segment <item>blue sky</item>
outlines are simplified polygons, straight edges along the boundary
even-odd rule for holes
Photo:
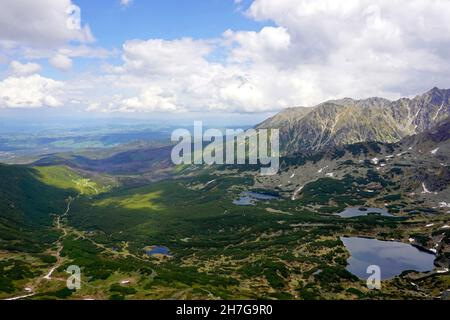
[[[171,0],[158,1],[152,0],[135,0],[126,7],[122,6],[118,0],[76,0],[75,2],[82,10],[82,18],[95,32],[95,37],[101,45],[110,48],[119,47],[126,41],[130,39],[141,39],[160,38],[170,40],[185,37],[190,37],[198,39],[219,37],[226,29],[259,31],[267,22],[257,22],[246,17],[240,8],[245,9],[250,2],[243,2],[241,6],[237,6],[233,0],[193,0],[189,1]]]
[[[450,22],[450,2],[445,0],[351,0],[189,0],[3,0],[0,15],[0,114],[17,112],[35,114],[42,110],[57,113],[75,113],[88,117],[99,116],[132,117],[163,115],[169,118],[190,118],[202,115],[226,119],[232,116],[259,119],[291,106],[312,106],[327,100],[347,97],[360,98],[379,96],[391,99],[414,96],[435,87],[450,88]]]
[[[153,0],[134,0],[127,6],[122,5],[119,0],[73,0],[75,4],[81,8],[82,16],[82,23],[88,24],[94,32],[95,41],[94,45],[111,50],[116,50],[116,54],[111,56],[108,61],[112,63],[120,63],[120,49],[126,41],[134,39],[159,39],[172,40],[187,37],[195,39],[212,39],[220,37],[227,29],[236,30],[259,31],[263,26],[271,25],[271,21],[256,21],[249,18],[245,15],[245,10],[251,4],[251,0],[243,1],[236,5],[235,0],[192,0],[188,1],[172,0],[157,1]],[[43,74],[56,79],[66,79],[77,73],[96,70],[100,67],[97,60],[79,58],[70,74],[46,67]],[[40,63],[48,66],[45,60]]]
[[[243,1],[236,5],[235,0],[193,0],[189,1],[171,0],[158,1],[150,0],[134,0],[127,6],[122,5],[119,0],[74,0],[73,3],[80,7],[82,14],[82,24],[88,24],[94,32],[95,41],[93,45],[112,50],[116,50],[116,54],[111,56],[109,60],[111,63],[120,62],[120,49],[125,42],[132,39],[151,39],[155,38],[170,40],[187,37],[195,39],[213,39],[219,37],[227,30],[240,30],[257,31],[267,25],[271,25],[271,21],[256,21],[249,18],[245,15],[245,9],[251,4],[251,0]],[[53,69],[48,67],[48,63],[43,58],[40,63],[47,67],[42,74],[57,79],[66,79],[77,73],[96,70],[99,66],[98,61],[80,58],[71,70],[71,74]]]

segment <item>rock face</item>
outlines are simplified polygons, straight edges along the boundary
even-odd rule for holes
[[[434,88],[428,92],[412,99],[405,98],[395,101],[379,98],[371,98],[363,100],[355,100],[348,98],[326,102],[311,108],[289,108],[260,124],[256,128],[280,128],[281,149],[284,154],[292,154],[312,150],[316,151],[328,147],[371,141],[389,143],[395,143],[406,137],[420,133],[430,129],[450,117],[450,89],[444,90]]]

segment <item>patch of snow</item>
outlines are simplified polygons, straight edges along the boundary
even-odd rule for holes
[[[304,186],[301,186],[300,188],[296,190],[292,196],[291,200],[294,201],[296,200],[296,196],[303,190]]]
[[[334,175],[334,173],[327,173],[326,176],[329,177],[333,177]]]
[[[430,194],[433,192],[431,192],[426,188],[425,183],[422,183],[422,187],[423,189],[422,194]]]
[[[326,166],[326,167],[319,169],[318,172],[319,174],[324,173],[322,172],[330,166]]]
[[[436,155],[436,154],[439,150],[440,148],[439,147],[431,151],[431,154]]]
[[[447,268],[443,268],[445,269],[437,270],[438,275],[439,274],[441,274],[449,272],[449,269]]]
[[[206,187],[212,183],[216,181],[216,179],[212,180],[206,183],[205,186]]]
[[[379,163],[379,159],[378,158],[374,158],[370,161],[374,164],[377,165]]]
[[[424,227],[429,228],[434,226],[434,223],[430,223],[432,224],[428,224]]]
[[[121,280],[121,285],[125,285],[130,284],[130,281],[128,280],[123,280],[122,282]]]
[[[410,243],[414,243],[415,241],[415,239],[414,238],[410,238],[408,239]]]
[[[445,101],[443,101],[440,107],[437,111],[434,117],[433,116],[433,120],[434,122],[442,110],[445,104]]]
[[[437,250],[433,248],[432,249],[428,249],[435,254],[437,254]]]
[[[290,177],[290,179],[294,178],[295,177],[295,173],[293,173]]]
[[[450,229],[450,225],[445,225],[440,228],[441,229]]]
[[[450,203],[442,202],[440,202],[439,205],[440,208],[450,208]]]

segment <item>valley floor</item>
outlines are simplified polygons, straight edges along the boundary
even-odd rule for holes
[[[434,299],[442,297],[450,287],[450,277],[448,273],[450,242],[449,218],[444,208],[430,212],[427,206],[415,197],[404,195],[393,197],[393,193],[365,192],[367,182],[357,178],[344,177],[337,179],[325,177],[306,184],[294,199],[283,195],[254,200],[253,205],[241,206],[233,203],[245,191],[270,192],[262,189],[263,183],[255,184],[257,177],[247,172],[215,170],[198,171],[193,175],[188,167],[174,179],[135,188],[115,189],[87,194],[68,199],[66,212],[55,217],[54,229],[60,236],[44,254],[49,257],[43,261],[39,254],[6,252],[0,253],[0,266],[5,270],[18,269],[13,291],[0,292],[0,298],[33,299]],[[383,240],[394,240],[437,251],[434,271],[426,273],[408,271],[394,278],[383,281],[381,290],[368,290],[365,279],[359,279],[347,270],[350,253],[340,239],[344,236],[368,237]],[[394,213],[394,217],[371,214],[352,218],[342,218],[335,214],[347,207],[385,207]],[[81,290],[73,291],[66,289],[67,267],[75,264],[82,269]],[[288,175],[294,181],[291,171],[281,175]]]

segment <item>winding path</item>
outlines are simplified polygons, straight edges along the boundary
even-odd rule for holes
[[[56,269],[58,269],[62,264],[62,260],[61,253],[64,247],[63,248],[62,240],[68,235],[68,231],[61,221],[62,219],[66,217],[70,211],[71,205],[75,198],[69,197],[67,206],[66,211],[62,214],[57,216],[55,220],[55,226],[58,231],[62,232],[62,234],[56,242],[57,248],[56,252],[54,256],[55,256],[57,260],[53,266],[45,276],[38,278],[31,288],[36,288],[40,285],[43,280],[48,280],[46,281],[52,280],[52,275]],[[33,296],[38,293],[32,291],[28,293],[28,294],[10,298],[5,299],[3,300],[10,300],[8,301],[25,299]]]

